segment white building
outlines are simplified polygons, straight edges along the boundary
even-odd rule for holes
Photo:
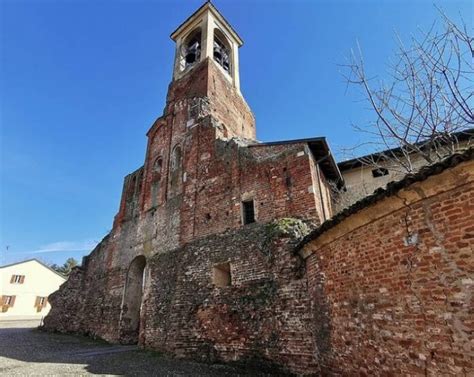
[[[0,317],[0,321],[5,320],[40,319],[48,314],[51,305],[48,302],[48,296],[59,288],[62,283],[66,281],[66,278],[46,265],[35,259],[25,261],[0,267],[0,294],[1,298]]]
[[[403,160],[403,156],[400,152],[400,148],[396,148],[374,153],[338,163],[338,167],[343,177],[346,189],[340,204],[335,206],[338,211],[373,193],[377,188],[385,188],[389,182],[401,180],[407,173],[395,159],[387,158],[393,155]],[[454,134],[453,135],[457,141],[456,149],[459,153],[474,145],[474,127]],[[427,161],[415,153],[410,154],[411,163],[415,172],[427,165]],[[436,162],[439,157],[434,156],[433,161]]]

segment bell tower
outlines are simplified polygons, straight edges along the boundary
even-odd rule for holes
[[[180,119],[184,117],[188,132],[201,123],[205,115],[211,118],[216,131],[216,137],[222,139],[229,139],[233,137],[255,140],[256,136],[255,121],[253,114],[241,93],[239,71],[239,48],[243,45],[243,41],[232,27],[212,3],[208,1],[183,22],[171,35],[171,39],[176,43],[175,56],[173,67],[173,77],[168,91],[165,115],[180,112]],[[183,106],[188,107],[188,111],[183,115],[181,110]]]
[[[243,41],[231,26],[213,5],[209,0],[202,6],[171,34],[171,38],[176,44],[176,50],[173,76],[173,80],[177,80],[190,72],[203,61],[207,59],[212,60],[219,68],[226,78],[239,93],[240,91],[239,62],[238,49],[243,45]]]

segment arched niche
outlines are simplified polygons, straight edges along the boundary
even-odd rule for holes
[[[173,149],[171,156],[170,177],[170,183],[172,188],[177,187],[181,181],[182,175],[182,151],[180,146],[176,145]]]
[[[145,276],[146,258],[143,256],[137,256],[131,263],[127,272],[126,283],[124,289],[120,322],[120,341],[124,344],[137,344],[140,330],[141,309],[142,305],[145,282]]]

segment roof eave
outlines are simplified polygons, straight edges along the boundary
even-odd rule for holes
[[[237,42],[240,48],[244,42],[228,21],[225,18],[211,2],[207,1],[182,23],[170,36],[171,39],[176,42],[177,37],[183,30],[187,28],[189,24],[199,17],[207,10],[211,11],[216,18],[227,28],[229,32],[232,36]]]
[[[67,280],[67,276],[64,275],[60,273],[44,263],[39,260],[35,258],[31,258],[20,262],[17,262],[5,265],[4,266],[0,266],[0,269],[7,268],[12,266],[26,263],[31,262],[33,261],[38,263],[44,267],[48,269],[52,272],[61,277],[65,280]]]
[[[376,158],[380,160],[385,159],[385,154],[389,153],[396,154],[400,153],[401,149],[399,146],[394,148],[388,149],[381,151],[376,152],[358,157],[351,159],[339,162],[338,166],[340,170],[347,170],[366,165],[365,161],[372,160]],[[458,142],[466,141],[474,137],[474,128],[469,128],[452,134],[457,138]]]
[[[347,218],[369,206],[378,202],[387,197],[395,195],[401,190],[416,182],[423,181],[430,177],[441,173],[447,169],[454,167],[464,162],[474,160],[474,147],[472,147],[462,153],[456,153],[437,163],[425,166],[416,173],[412,174],[408,174],[400,180],[388,183],[386,187],[377,189],[374,193],[363,198],[358,201],[324,222],[317,228],[303,238],[295,247],[294,252],[297,253],[304,248],[306,244],[315,239],[327,231],[336,226]]]
[[[290,140],[279,141],[259,143],[248,145],[248,147],[259,147],[277,145],[304,143],[308,144],[313,156],[317,161],[323,158],[328,162],[330,166],[330,170],[334,172],[332,178],[340,187],[344,184],[344,180],[332,153],[325,137],[313,137],[315,138],[310,138]],[[323,155],[318,155],[316,152],[321,145],[324,150]],[[315,147],[311,148],[313,144]]]

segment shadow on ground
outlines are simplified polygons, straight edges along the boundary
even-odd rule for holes
[[[247,371],[220,364],[210,365],[172,359],[153,352],[140,350],[134,346],[121,346],[111,345],[85,337],[59,334],[52,334],[39,331],[34,327],[38,323],[12,322],[0,322],[0,375],[62,375],[108,375],[133,376],[270,376],[256,371]]]

